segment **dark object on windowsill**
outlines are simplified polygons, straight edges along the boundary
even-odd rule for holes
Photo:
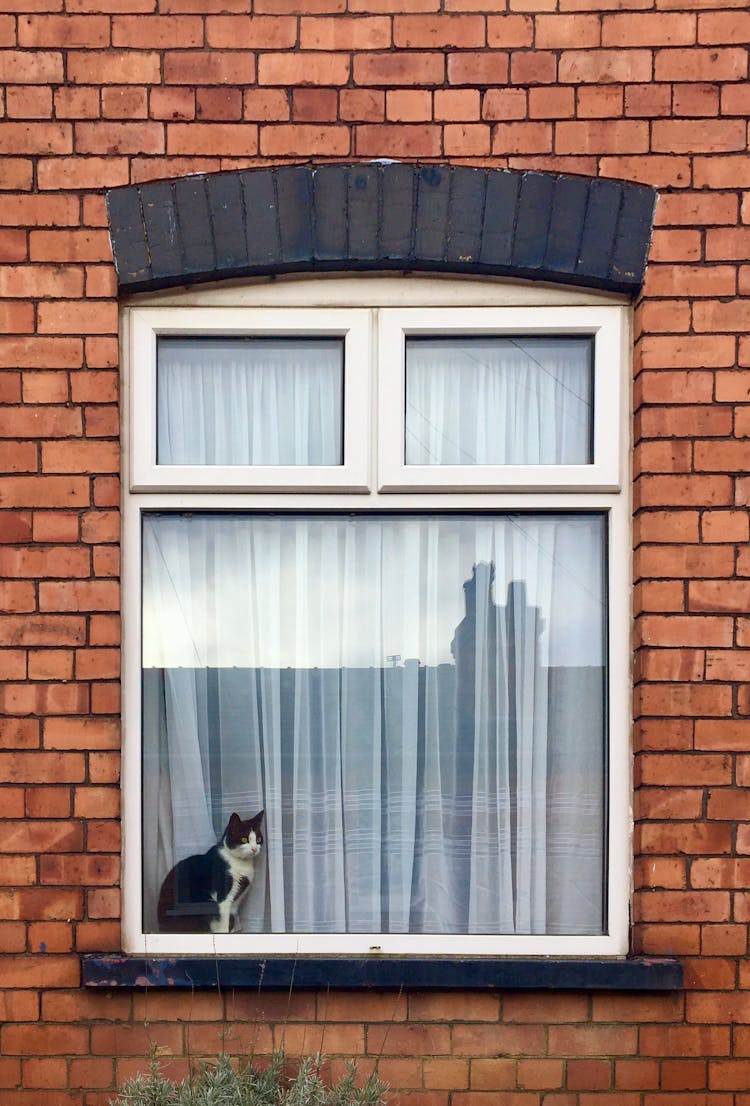
[[[330,989],[369,990],[428,989],[434,990],[617,991],[679,991],[683,985],[682,964],[673,958],[587,959],[517,958],[397,958],[376,956],[366,957],[190,957],[86,956],[82,958],[82,985],[103,988],[233,988],[263,990],[303,990]]]

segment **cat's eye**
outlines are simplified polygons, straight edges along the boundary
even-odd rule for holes
[[[241,843],[248,843],[248,839],[249,840],[247,836],[243,836],[241,839]]]

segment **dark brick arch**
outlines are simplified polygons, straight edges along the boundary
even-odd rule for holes
[[[550,173],[381,162],[360,164],[266,168],[196,176],[115,189],[106,194],[111,237],[120,290],[126,292],[283,272],[408,270],[514,276],[634,293],[642,284],[651,233],[656,194],[652,188],[627,182]]]

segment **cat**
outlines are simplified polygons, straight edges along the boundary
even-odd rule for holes
[[[158,904],[159,932],[174,933],[208,932],[217,933],[231,933],[236,923],[240,901],[253,881],[255,865],[264,840],[260,828],[264,814],[262,810],[252,818],[244,820],[233,812],[220,841],[205,853],[188,856],[173,867],[162,883]]]

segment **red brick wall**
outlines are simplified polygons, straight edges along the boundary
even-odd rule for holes
[[[744,0],[348,0],[213,0],[0,0],[0,319],[0,666],[0,949],[0,1100],[4,1106],[90,1106],[106,1102],[114,1080],[143,1067],[149,1041],[174,1058],[216,1051],[227,1029],[226,1047],[264,1052],[285,1038],[289,1049],[363,1056],[414,1106],[748,1106],[750,1102],[750,972],[745,958],[750,910],[750,691],[750,534],[748,530],[750,409],[750,198],[748,49],[750,17]],[[118,308],[102,198],[103,186],[271,161],[375,156],[556,169],[642,180],[662,189],[648,277],[636,318],[635,389],[636,843],[633,947],[638,953],[682,953],[688,989],[667,996],[486,994],[308,995],[81,993],[77,953],[119,949]]]

